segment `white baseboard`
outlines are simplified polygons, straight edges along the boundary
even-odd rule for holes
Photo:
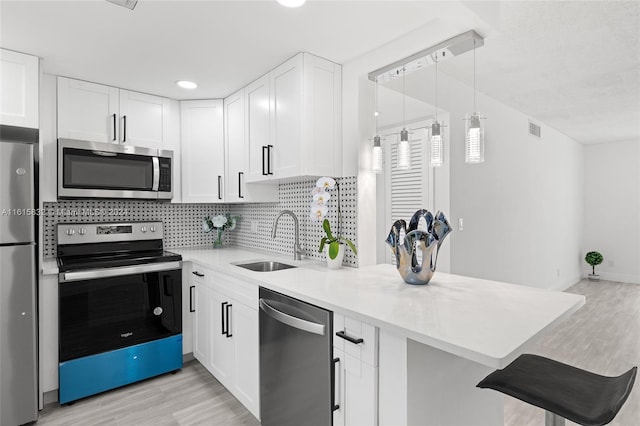
[[[599,276],[600,274],[600,279],[603,280],[635,284],[640,284],[640,276],[631,274],[623,274],[610,272],[596,271]],[[590,271],[585,272],[583,278],[588,278],[588,274],[592,271],[588,270]]]

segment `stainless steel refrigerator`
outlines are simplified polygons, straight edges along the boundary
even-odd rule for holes
[[[37,384],[37,312],[36,307],[37,283],[36,264],[37,184],[37,152],[38,130],[2,125],[0,129],[0,426],[13,426],[36,420],[38,411]]]

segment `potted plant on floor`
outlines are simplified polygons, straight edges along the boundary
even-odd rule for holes
[[[603,262],[603,258],[602,254],[596,251],[590,251],[585,255],[585,260],[592,268],[592,273],[588,275],[588,279],[594,281],[598,281],[601,277],[595,273],[595,266],[600,264]]]

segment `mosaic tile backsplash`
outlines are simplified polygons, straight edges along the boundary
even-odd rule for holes
[[[293,255],[294,231],[294,221],[288,214],[280,218],[276,237],[272,238],[273,223],[278,213],[285,209],[293,211],[299,219],[300,243],[308,258],[324,259],[324,253],[318,253],[319,241],[324,234],[320,222],[313,221],[310,216],[311,194],[317,179],[302,179],[302,180],[279,184],[279,202],[273,203],[218,205],[214,204],[174,204],[145,201],[95,200],[62,201],[55,203],[45,203],[43,250],[44,258],[56,257],[56,227],[57,223],[92,222],[116,222],[162,220],[165,228],[164,243],[166,248],[212,245],[215,232],[205,233],[202,229],[202,219],[206,216],[228,213],[241,216],[236,229],[225,233],[225,243],[245,247]],[[340,189],[341,223],[341,234],[356,244],[357,224],[357,177],[336,178]],[[330,192],[332,196],[328,203],[329,211],[328,216],[333,230],[337,232],[337,191],[334,187]],[[343,265],[357,267],[357,258],[348,248],[345,253]]]

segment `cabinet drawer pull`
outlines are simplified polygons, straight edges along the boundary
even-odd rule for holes
[[[238,172],[238,198],[244,198],[244,195],[242,195],[242,178],[244,174],[244,172]]]
[[[123,138],[122,143],[126,143],[127,135],[127,119],[126,115],[124,116],[123,117]]]
[[[189,312],[195,312],[195,310],[193,300],[195,286],[190,286],[189,289],[190,294],[189,295]]]
[[[222,200],[222,176],[218,175],[218,199],[221,200]]]
[[[335,335],[350,342],[354,344],[359,344],[364,342],[365,341],[361,338],[356,338],[349,336],[343,331],[338,331]]]
[[[271,167],[272,162],[271,155],[271,151],[273,147],[273,145],[267,145],[267,175],[273,175],[273,173]]]
[[[194,271],[191,273],[199,277],[203,277],[205,276],[204,274],[197,271]]]
[[[265,164],[265,159],[268,157],[265,155],[265,151],[268,151],[268,147],[266,146],[262,146],[262,175],[267,175]]]
[[[226,337],[229,338],[233,336],[230,330],[231,328],[230,313],[230,309],[231,309],[233,305],[231,304],[227,304],[225,309],[226,313]]]
[[[226,335],[225,322],[225,306],[226,306],[228,302],[222,302],[221,305],[221,333],[222,335]]]
[[[336,377],[336,364],[340,362],[340,357],[335,357],[337,358],[333,358],[332,362],[333,366],[332,373],[332,386],[331,399],[332,411],[336,411],[340,409],[340,405],[336,403],[336,386],[337,384],[339,388],[339,381]]]
[[[116,122],[117,120],[115,112],[113,115],[112,113],[113,123],[113,139],[111,140],[116,141],[117,139],[117,131],[116,127],[117,123]]]

